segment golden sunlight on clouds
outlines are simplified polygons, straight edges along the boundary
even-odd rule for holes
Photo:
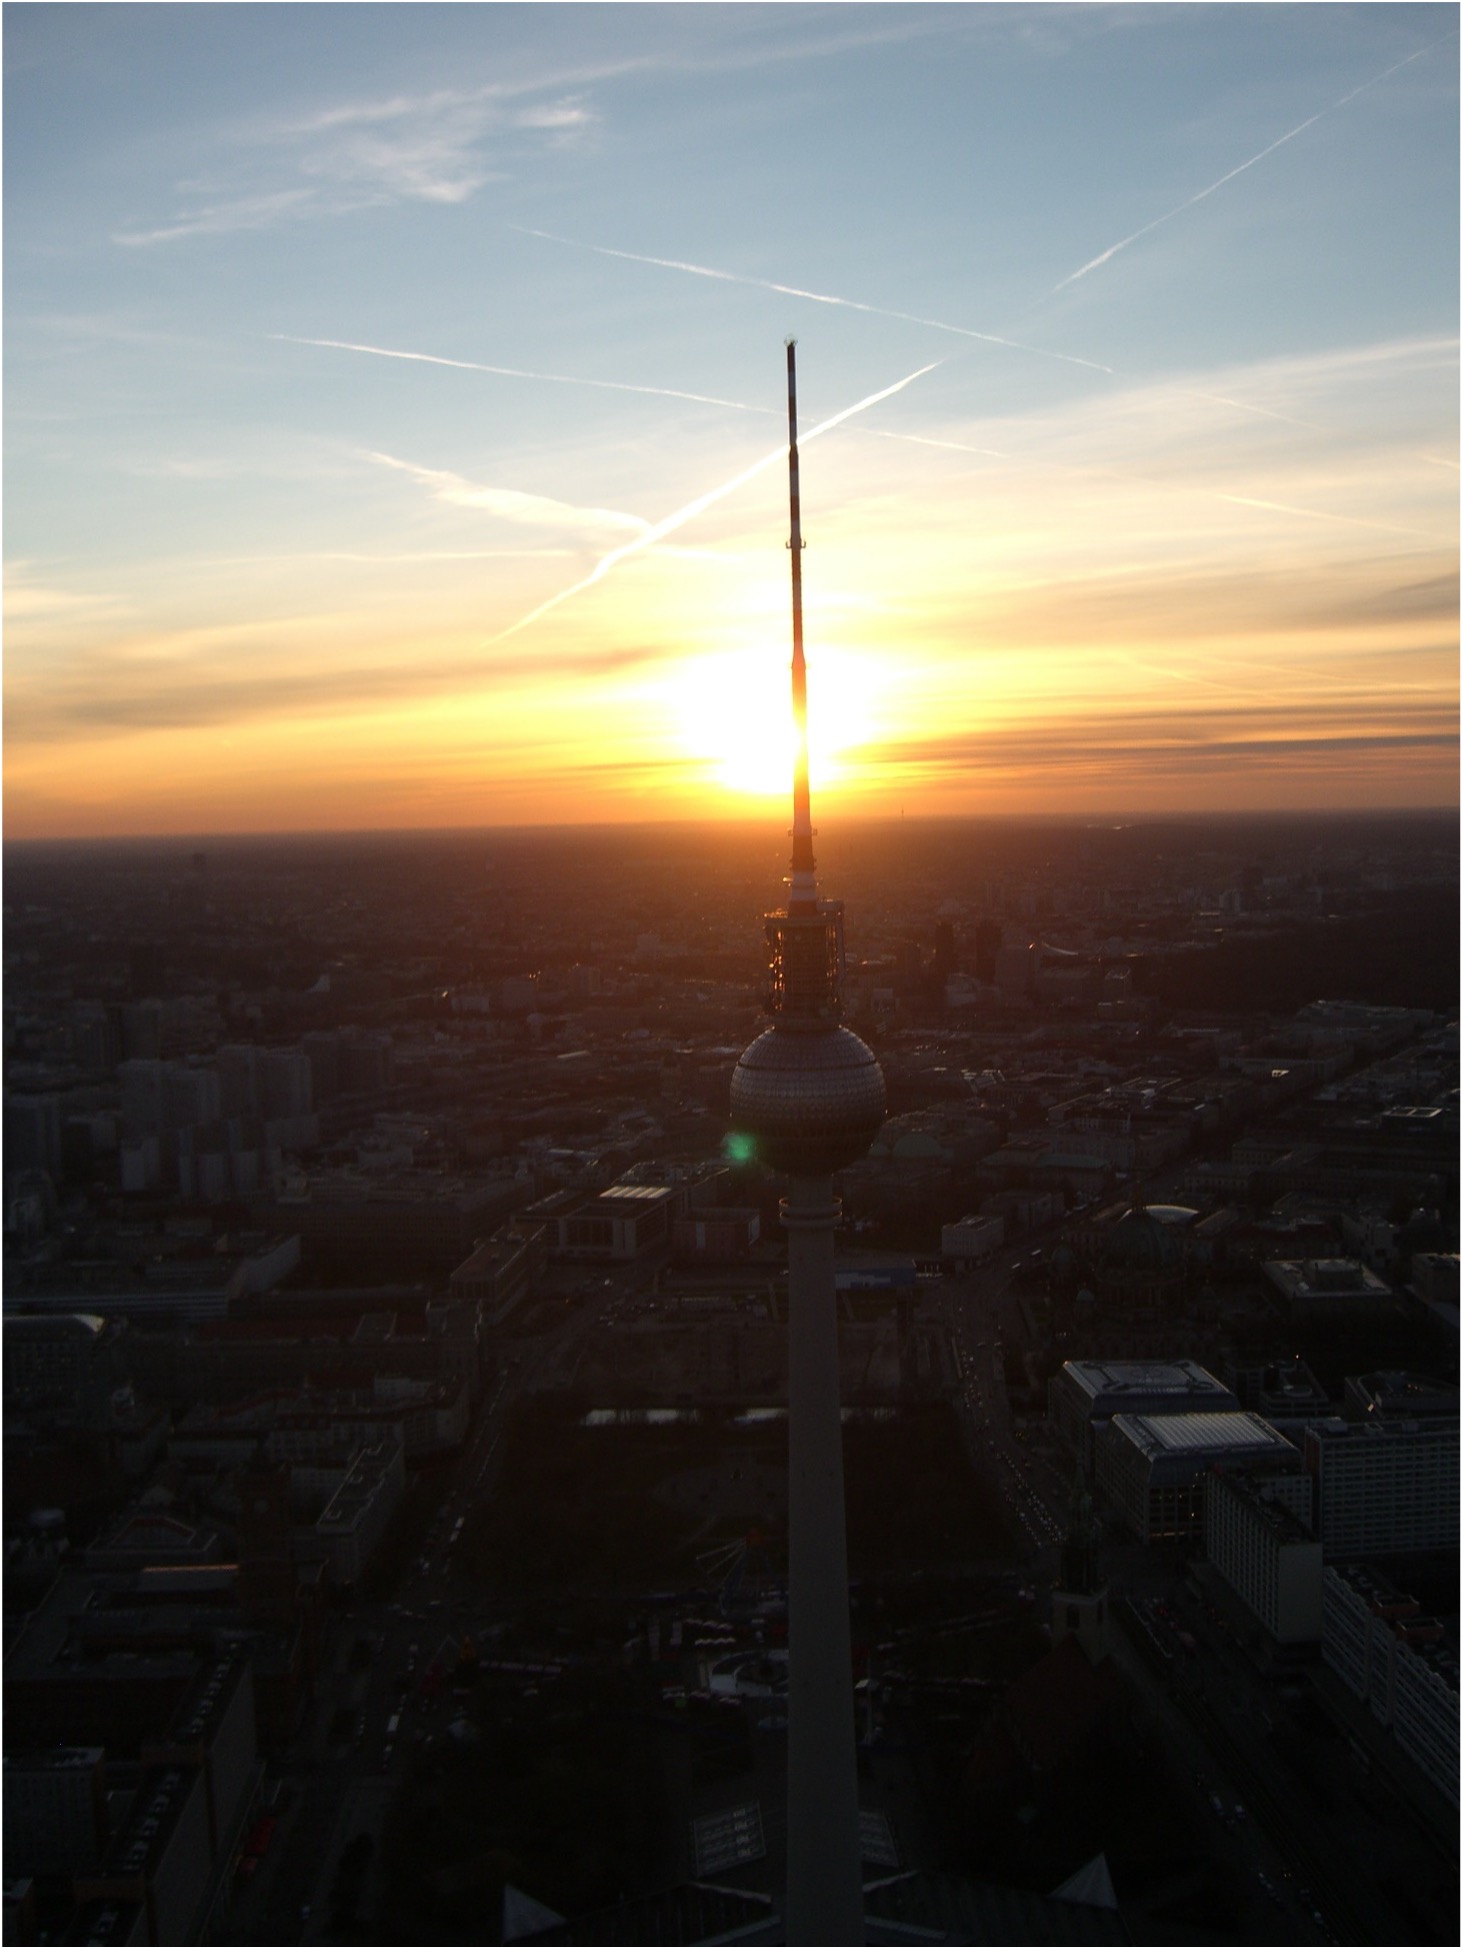
[[[824,809],[941,812],[1432,803],[1456,791],[1456,473],[1432,462],[1393,396],[1397,371],[1441,383],[1433,350],[1404,345],[1318,364],[1209,374],[1204,391],[1133,389],[1039,415],[949,421],[935,446],[859,423],[810,449],[802,473],[811,520],[805,565],[813,788]],[[8,830],[38,832],[412,825],[744,814],[787,792],[792,764],[784,482],[773,470],[688,524],[673,547],[648,547],[587,586],[595,549],[495,554],[501,510],[483,512],[482,553],[450,553],[460,531],[414,537],[445,552],[426,568],[336,561],[313,581],[299,558],[171,579],[163,613],[123,577],[94,600],[22,574],[12,580],[6,668]],[[1361,411],[1347,388],[1360,375],[1396,416],[1339,448],[1324,427]],[[1236,412],[1230,393],[1309,423]],[[526,629],[521,618],[579,584]]]

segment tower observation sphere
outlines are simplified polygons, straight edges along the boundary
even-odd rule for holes
[[[780,1022],[761,1034],[743,1053],[732,1075],[731,1093],[733,1125],[752,1139],[754,1155],[777,1172],[803,1177],[829,1175],[864,1156],[885,1119],[885,1081],[874,1054],[858,1036],[839,1026],[801,1033]]]

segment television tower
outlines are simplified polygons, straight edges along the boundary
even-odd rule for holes
[[[766,916],[772,1023],[742,1054],[731,1081],[731,1116],[761,1161],[790,1178],[781,1211],[789,1248],[789,1577],[788,1795],[786,1940],[789,1947],[860,1947],[865,1938],[858,1810],[833,1241],[841,1213],[832,1174],[864,1155],[885,1118],[885,1082],[871,1049],[839,1023],[844,956],[842,903],[820,900],[816,882],[808,770],[807,689],[802,627],[800,510],[795,385],[795,340],[787,340],[792,593],[792,701],[796,736],[791,867],[785,909]]]

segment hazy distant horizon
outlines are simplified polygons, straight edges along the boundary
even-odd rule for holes
[[[651,836],[656,833],[734,835],[782,844],[790,828],[787,815],[723,814],[669,818],[443,826],[331,827],[182,832],[97,832],[35,837],[0,835],[6,850],[156,846],[195,850],[212,845],[287,844],[329,841],[462,840],[495,837]],[[897,815],[853,812],[818,831],[820,844],[863,832],[966,827],[1086,831],[1150,830],[1170,825],[1228,827],[1257,824],[1294,825],[1436,824],[1462,843],[1456,820],[1456,804],[1380,806],[1254,807],[1230,810],[1169,809],[1122,813],[1047,812],[979,812]]]

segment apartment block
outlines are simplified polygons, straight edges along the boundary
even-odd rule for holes
[[[1251,1468],[1217,1463],[1206,1477],[1205,1541],[1208,1557],[1272,1639],[1280,1645],[1319,1642],[1321,1631],[1323,1557],[1321,1543],[1311,1527],[1313,1479],[1301,1471],[1297,1453],[1286,1471],[1278,1471],[1271,1463]]]
[[[1334,1417],[1312,1424],[1305,1433],[1304,1466],[1316,1481],[1317,1524],[1327,1562],[1456,1546],[1458,1526],[1458,1423],[1453,1417],[1436,1417],[1399,1421],[1370,1420],[1358,1425]]]

